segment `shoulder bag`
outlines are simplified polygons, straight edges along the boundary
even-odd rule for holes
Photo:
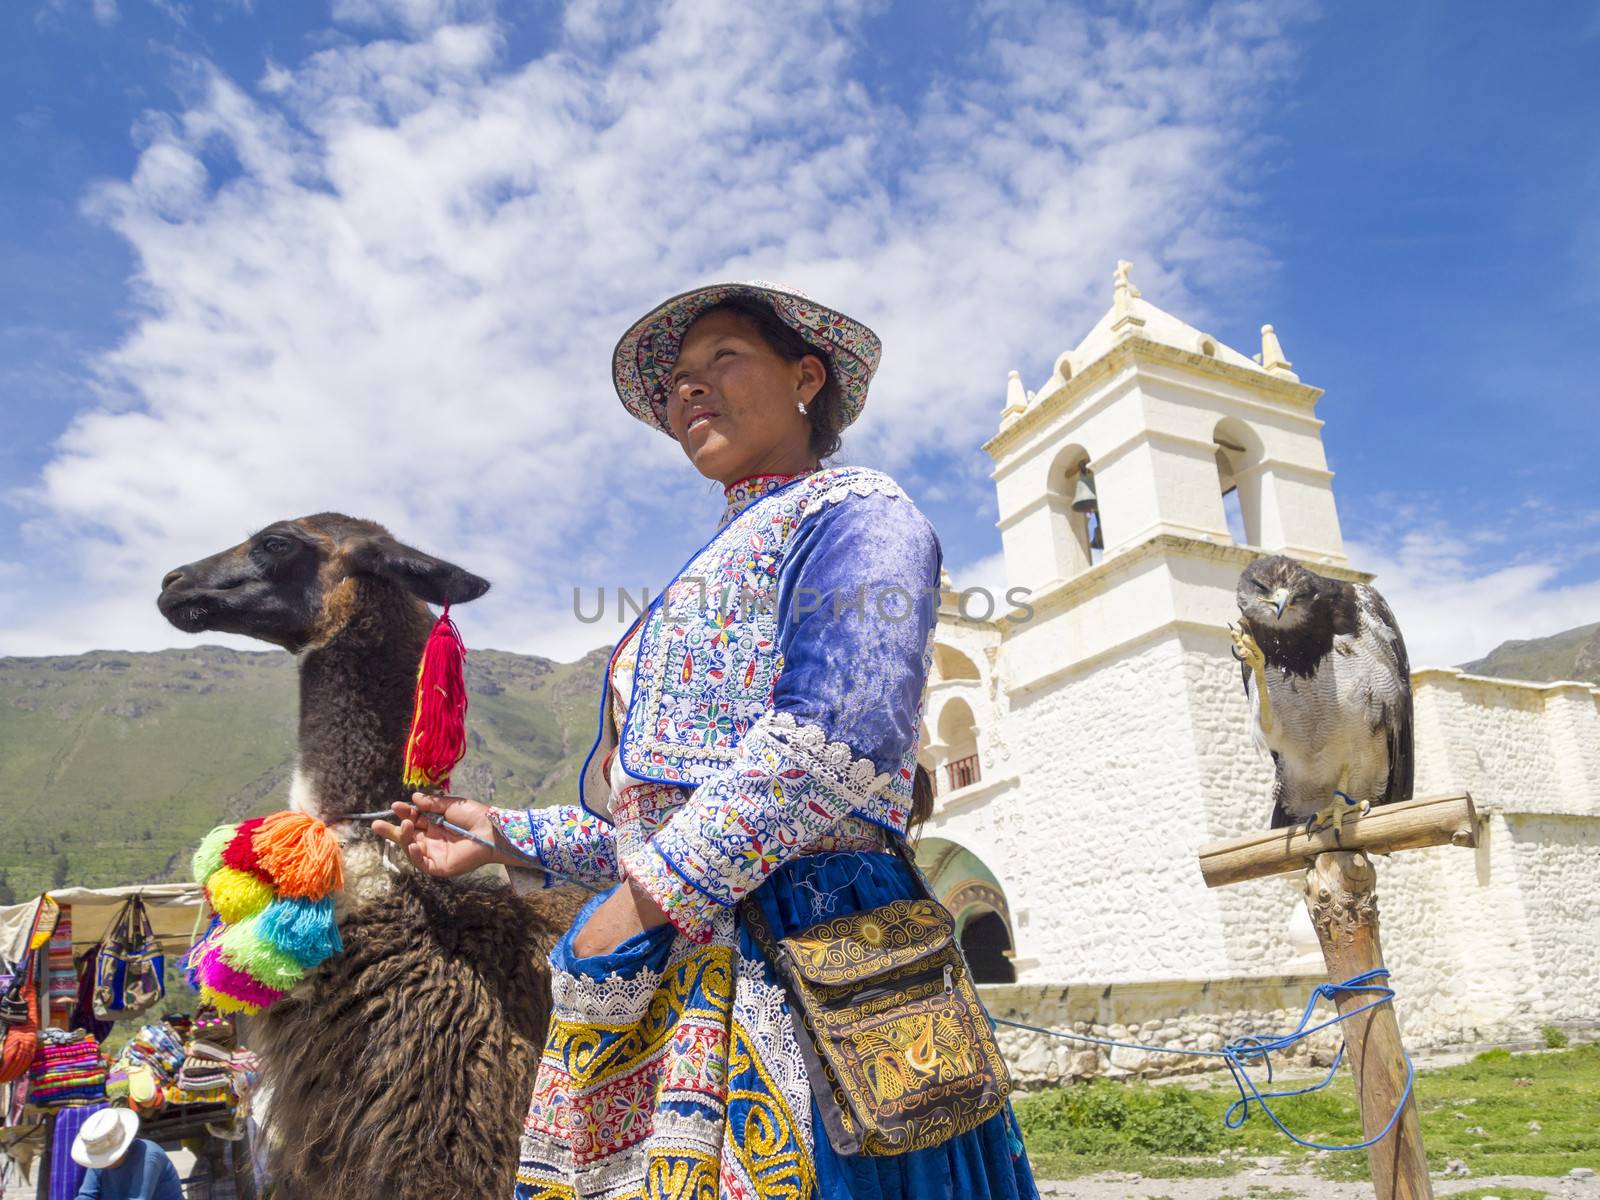
[[[933,1147],[998,1115],[1011,1091],[1010,1079],[956,937],[953,917],[934,897],[903,839],[894,837],[894,847],[919,881],[925,895],[826,921],[778,939],[752,896],[741,902],[742,912],[754,939],[784,983],[813,1093],[832,1147],[843,1155],[887,1156]]]
[[[22,1078],[29,1068],[38,1051],[39,1008],[37,990],[38,963],[43,952],[40,948],[49,935],[54,928],[60,910],[48,896],[40,896],[21,961],[12,968],[12,978],[6,989],[7,1008],[0,1048],[0,1085]],[[21,1020],[14,1019],[19,1001]]]
[[[142,1012],[163,998],[165,959],[140,898],[136,894],[128,900],[98,953],[95,964],[94,1015],[104,1020],[122,1019]]]

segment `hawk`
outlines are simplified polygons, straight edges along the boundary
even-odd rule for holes
[[[1411,685],[1407,652],[1395,618],[1381,595],[1372,587],[1323,577],[1285,556],[1258,558],[1240,574],[1236,594],[1241,624],[1232,630],[1234,650],[1255,715],[1254,734],[1257,745],[1271,754],[1275,771],[1271,825],[1274,829],[1305,821],[1308,832],[1332,826],[1337,834],[1348,811],[1411,799],[1414,773]]]

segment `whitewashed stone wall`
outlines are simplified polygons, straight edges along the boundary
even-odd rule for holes
[[[992,1016],[1104,1040],[1214,1052],[1236,1037],[1291,1031],[1299,1021],[1308,995],[1321,979],[1303,974],[1200,982],[1187,980],[1101,986],[987,985],[979,989]],[[1001,1024],[996,1033],[1015,1085],[1028,1090],[1099,1075],[1167,1076],[1217,1069],[1219,1060],[1176,1053],[1165,1054],[1065,1040]],[[1333,1031],[1322,1031],[1275,1058],[1275,1065],[1331,1064],[1340,1040]]]
[[[1289,1029],[1318,976],[1299,974],[1288,930],[1301,893],[1299,875],[1210,890],[1200,881],[1195,854],[1204,842],[1260,830],[1269,816],[1270,767],[1249,740],[1249,710],[1223,633],[1193,626],[1169,629],[1042,687],[1012,692],[993,639],[972,626],[959,633],[961,649],[981,665],[981,680],[934,688],[967,699],[978,722],[985,777],[973,787],[942,795],[927,832],[958,842],[979,856],[1002,882],[1014,913],[1018,986],[996,991],[1022,1020],[1104,1034],[1118,1026],[1144,1040],[1190,1045],[1212,1034]],[[1600,845],[1600,689],[1473,679],[1452,671],[1416,673],[1418,795],[1471,790],[1483,816],[1479,848],[1410,851],[1379,863],[1379,899],[1385,948],[1408,1041],[1417,1047],[1534,1041],[1545,1024],[1588,1030],[1600,1026]],[[1082,1047],[1045,1046],[1045,1039],[1008,1032],[1023,1077],[1033,1084],[1080,1069],[1164,1072],[1183,1068],[1176,1062],[1084,1058]],[[1100,997],[1088,1014],[1074,997]],[[1169,1014],[1150,1007],[1172,1001]]]
[[[1419,670],[1414,677],[1419,795],[1470,791],[1480,814],[1479,847],[1471,853],[1449,848],[1398,855],[1380,867],[1379,890],[1386,954],[1407,999],[1400,1012],[1407,1032],[1425,1043],[1533,1041],[1544,1024],[1586,1029],[1600,1025],[1600,766],[1600,689],[1572,683],[1538,684],[1468,676],[1454,670]]]

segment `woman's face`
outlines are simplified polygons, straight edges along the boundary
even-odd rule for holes
[[[815,355],[788,363],[769,346],[751,317],[727,310],[713,310],[693,323],[684,336],[678,359],[669,375],[668,424],[699,473],[728,485],[753,474],[797,474],[817,465],[809,447],[810,423],[797,407],[798,402],[809,404],[825,382],[825,368]]]

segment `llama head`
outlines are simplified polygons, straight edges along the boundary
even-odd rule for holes
[[[390,592],[397,588],[417,600],[437,605],[465,603],[484,594],[490,583],[450,563],[400,543],[382,525],[332,512],[274,522],[238,545],[174,569],[165,576],[157,603],[166,620],[185,632],[227,632],[260,639],[293,652],[328,643],[352,619],[367,580]]]

